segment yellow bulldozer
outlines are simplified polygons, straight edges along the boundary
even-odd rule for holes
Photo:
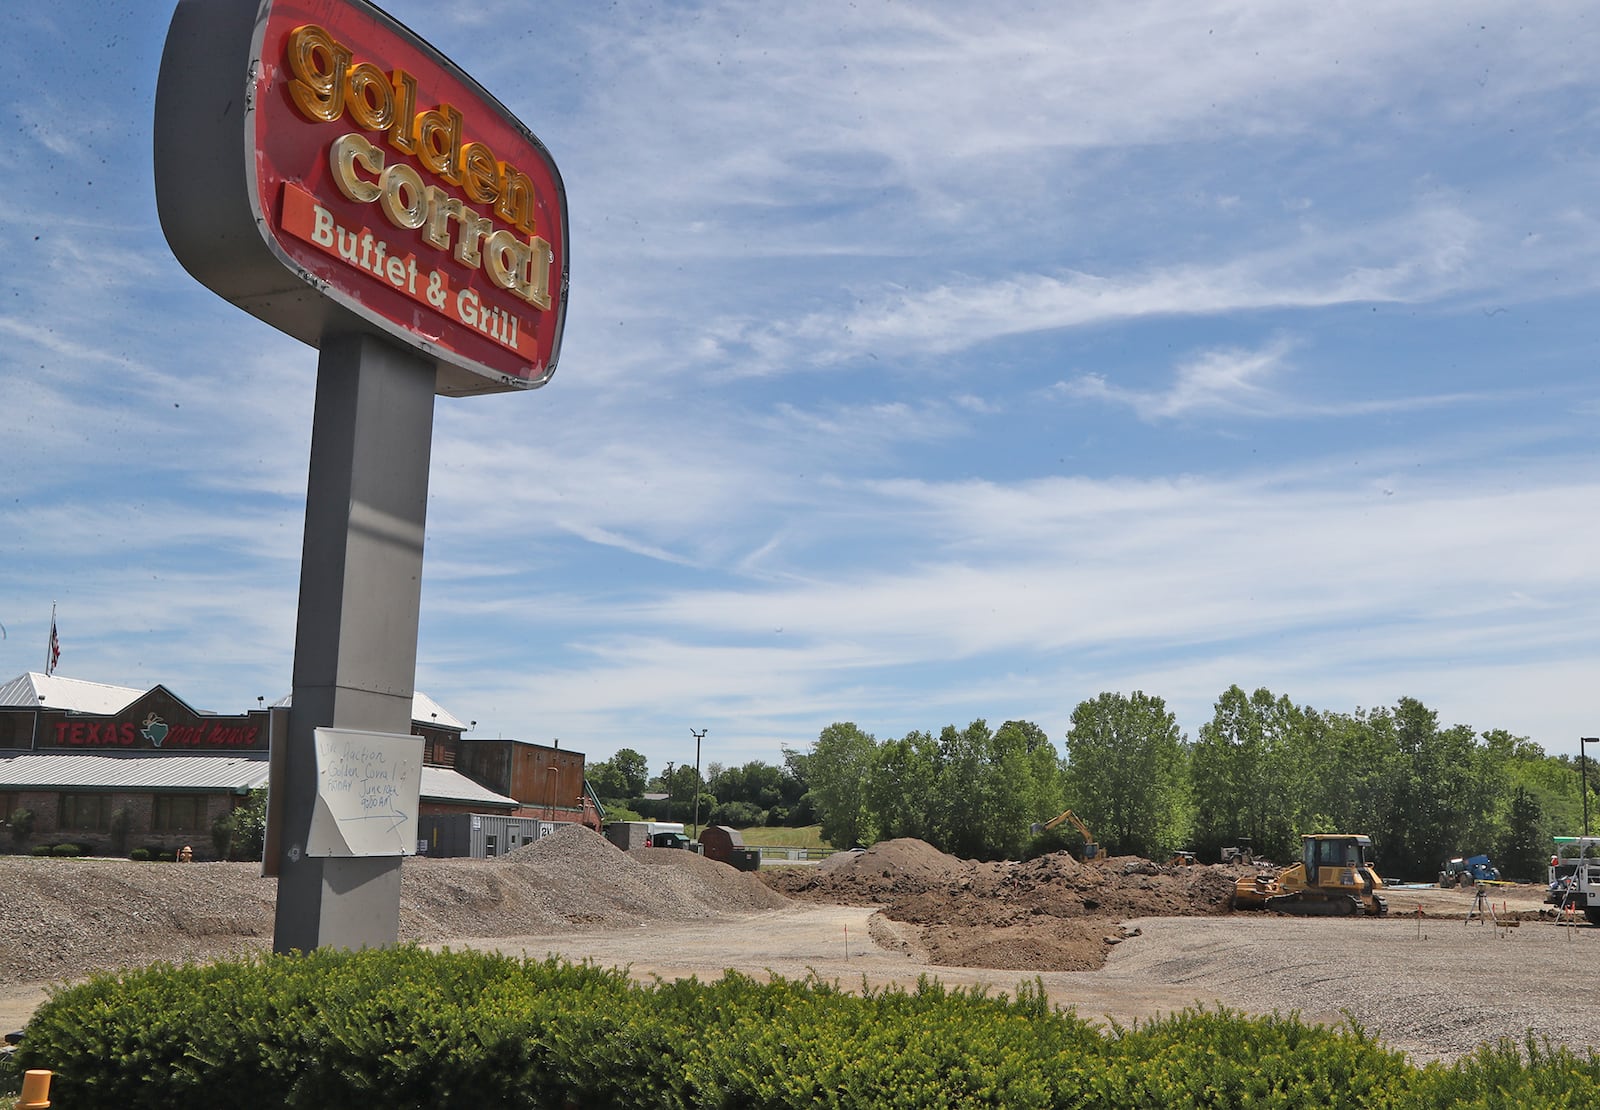
[[[1302,861],[1275,875],[1259,874],[1241,877],[1236,883],[1233,902],[1235,909],[1262,909],[1293,914],[1333,916],[1367,915],[1380,916],[1387,912],[1383,881],[1375,869],[1370,838],[1360,834],[1314,834],[1302,836]]]

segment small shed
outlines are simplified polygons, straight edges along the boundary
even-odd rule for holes
[[[742,834],[737,830],[724,825],[705,826],[700,837],[705,857],[724,863],[732,863],[732,848],[743,846]]]
[[[745,847],[739,831],[729,826],[707,826],[702,832],[700,840],[706,858],[729,864],[743,871],[753,871],[759,868],[760,852],[758,848]]]

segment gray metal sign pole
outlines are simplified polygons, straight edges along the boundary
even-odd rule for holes
[[[314,730],[320,726],[409,735],[411,726],[436,367],[421,355],[370,335],[327,336],[321,343],[309,474],[289,730],[274,947],[276,952],[332,947],[354,949],[392,945],[398,938],[401,857],[310,857],[305,854],[317,789]]]

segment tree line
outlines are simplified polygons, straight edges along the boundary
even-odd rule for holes
[[[818,823],[804,774],[805,756],[793,752],[782,767],[757,760],[729,768],[718,762],[710,762],[701,778],[692,764],[672,763],[652,777],[645,755],[625,747],[608,759],[588,764],[584,775],[606,808],[607,819],[651,819],[690,822],[697,808],[702,824],[717,824],[740,828],[756,826],[804,826]]]
[[[1362,832],[1372,837],[1385,875],[1430,880],[1449,857],[1487,852],[1509,879],[1542,879],[1554,836],[1583,832],[1584,797],[1578,759],[1549,755],[1527,738],[1460,725],[1441,727],[1436,712],[1410,697],[1390,707],[1343,712],[1300,706],[1263,688],[1249,694],[1234,685],[1217,698],[1212,717],[1192,739],[1184,735],[1161,698],[1143,693],[1104,693],[1075,707],[1060,751],[1033,722],[1011,720],[992,730],[984,720],[882,741],[848,721],[828,725],[805,753],[785,749],[783,767],[757,762],[730,769],[712,763],[708,779],[697,781],[692,765],[648,779],[643,756],[626,749],[590,769],[600,796],[634,799],[653,787],[669,795],[668,812],[684,819],[698,794],[706,824],[820,824],[824,839],[839,847],[912,836],[965,859],[1018,859],[1082,842],[1068,825],[1037,837],[1031,828],[1071,808],[1109,853],[1160,859],[1182,849],[1214,862],[1223,848],[1248,842],[1256,855],[1282,862],[1298,859],[1301,833]],[[1590,807],[1600,821],[1590,781]]]

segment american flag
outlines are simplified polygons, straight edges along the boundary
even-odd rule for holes
[[[57,632],[54,607],[53,607],[50,633],[47,654],[46,676],[51,675],[59,660],[60,650],[60,644]]]

